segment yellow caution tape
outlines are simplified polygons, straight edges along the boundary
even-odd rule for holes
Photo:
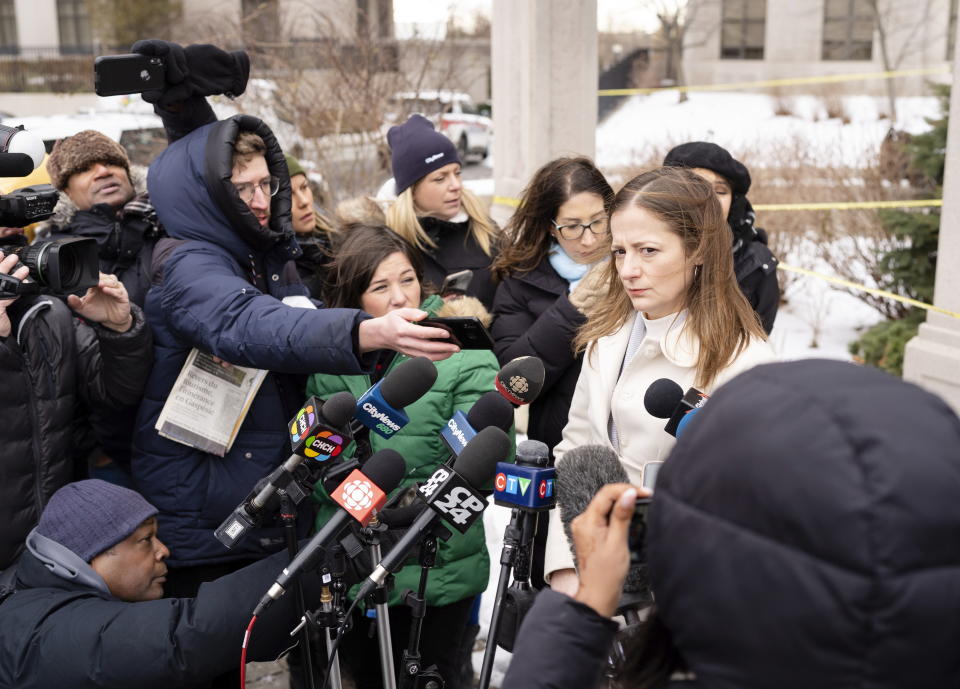
[[[737,90],[824,83],[836,83],[865,80],[894,78],[912,76],[923,76],[950,73],[950,66],[946,65],[938,67],[884,71],[878,72],[787,78],[747,82],[739,82],[703,85],[676,86],[626,89],[602,89],[598,91],[598,96],[622,96],[669,91],[687,92],[694,91],[718,91]]]
[[[943,314],[960,320],[960,313],[955,312],[881,289],[871,288],[861,284],[820,273],[807,269],[789,265],[781,262],[777,265],[780,269],[816,278],[845,287],[873,294],[919,308]]]
[[[791,211],[877,209],[934,207],[942,207],[942,199],[926,199],[922,200],[878,201],[852,202],[802,203],[792,204],[757,204],[753,206],[756,211]]]
[[[497,205],[502,205],[511,207],[515,208],[519,206],[520,202],[519,199],[514,198],[510,197],[494,196],[492,200],[492,204]]]

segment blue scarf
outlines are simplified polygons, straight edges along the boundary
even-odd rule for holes
[[[569,283],[571,293],[576,286],[590,268],[591,264],[582,264],[578,263],[571,258],[556,241],[552,241],[548,253],[548,257],[550,264],[558,274]]]

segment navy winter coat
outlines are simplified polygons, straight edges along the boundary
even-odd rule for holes
[[[288,422],[302,402],[306,373],[358,374],[364,372],[356,353],[357,328],[365,315],[356,310],[295,308],[281,303],[282,297],[307,294],[291,261],[300,255],[290,223],[290,183],[281,149],[269,129],[255,117],[237,116],[201,127],[174,143],[151,164],[148,180],[149,193],[169,237],[182,242],[158,246],[155,263],[160,264],[144,308],[155,338],[155,364],[138,418],[132,469],[138,489],[159,509],[159,536],[171,549],[170,565],[177,567],[259,557],[283,544],[280,528],[266,528],[251,534],[229,551],[214,538],[213,531],[261,479],[290,455]],[[154,428],[164,402],[190,350],[195,347],[234,364],[270,370],[249,410],[231,450],[222,459],[161,437]],[[281,179],[268,228],[261,228],[231,185],[232,143],[242,129],[257,132],[267,144],[267,162],[271,173]]]

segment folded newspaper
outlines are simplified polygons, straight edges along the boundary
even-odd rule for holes
[[[232,365],[226,369],[210,355],[193,348],[188,356],[159,416],[156,427],[161,436],[200,450],[223,457],[231,448],[252,402],[267,372],[263,370]]]

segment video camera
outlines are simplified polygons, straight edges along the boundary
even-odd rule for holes
[[[10,275],[0,275],[0,296],[12,296],[45,292],[63,294],[84,290],[97,284],[99,279],[99,261],[96,240],[88,238],[68,238],[29,245],[25,236],[17,234],[0,239],[0,251],[7,255],[14,252],[21,260],[12,272],[24,265],[29,269],[29,280],[20,280]],[[59,198],[58,192],[49,184],[25,187],[0,196],[0,227],[22,227],[50,218]],[[25,177],[42,163],[45,152],[43,142],[20,127],[0,126],[0,177]]]

